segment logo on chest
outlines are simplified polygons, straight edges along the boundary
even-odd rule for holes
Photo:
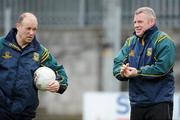
[[[35,52],[33,54],[33,60],[36,62],[40,61],[39,60],[39,53]]]
[[[146,54],[147,56],[151,56],[152,54],[152,48],[148,48]]]
[[[11,58],[12,56],[10,52],[8,51],[7,51],[3,53],[2,58],[7,59]]]
[[[129,55],[129,56],[134,57],[135,53],[134,54],[134,50],[130,50]]]

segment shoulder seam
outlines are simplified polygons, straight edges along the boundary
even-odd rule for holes
[[[162,32],[160,32],[157,37],[155,43],[156,44],[158,44],[166,38],[170,38],[166,33]]]
[[[127,38],[127,42],[128,46],[130,46],[134,37],[135,36],[130,36],[132,37]]]
[[[41,63],[42,63],[48,58],[49,54],[48,50],[42,45],[40,45],[43,50],[41,57]]]

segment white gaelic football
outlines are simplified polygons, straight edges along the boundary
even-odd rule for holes
[[[36,86],[39,90],[46,90],[47,87],[50,82],[55,80],[56,78],[55,72],[50,68],[48,67],[42,66],[44,67],[39,67],[34,73],[34,82]]]

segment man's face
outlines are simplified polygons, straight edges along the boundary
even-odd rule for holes
[[[29,17],[25,17],[21,23],[17,23],[16,27],[18,31],[17,34],[23,43],[27,43],[27,44],[31,42],[32,42],[33,39],[36,33],[38,24],[36,18],[35,18],[31,16],[27,16]]]
[[[145,31],[153,26],[154,22],[154,20],[144,13],[140,13],[134,16],[134,27],[136,35],[140,37],[144,34]]]

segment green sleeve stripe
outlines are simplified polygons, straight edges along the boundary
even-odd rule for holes
[[[44,54],[44,56],[43,54],[41,59],[44,59],[48,54],[47,50]]]
[[[118,73],[114,76],[116,77],[120,75],[120,73]]]
[[[154,44],[159,43],[166,38],[169,38],[165,35],[162,35],[158,36],[158,37],[155,42],[156,43]]]
[[[168,37],[166,36],[164,36],[158,40],[157,43],[158,43],[165,39],[166,38]]]
[[[42,64],[49,56],[49,54],[47,53],[42,57],[41,62]]]
[[[66,86],[68,85],[66,84],[62,84],[62,83],[59,85]]]
[[[165,73],[161,75],[149,74],[144,74],[142,73],[138,75],[145,76],[156,77],[160,77],[165,75],[171,70],[174,65],[175,64],[173,64],[168,71],[168,72]]]
[[[127,40],[127,45],[130,46],[133,39],[133,35],[131,38],[130,36]]]
[[[44,50],[42,54],[42,58],[47,52],[47,49],[43,47]]]
[[[155,61],[157,61],[156,55],[154,58]]]
[[[160,77],[165,75],[166,74],[161,75],[157,75],[149,74],[141,74],[143,73],[139,74],[139,75],[144,76],[156,77]]]
[[[45,47],[44,50],[42,54],[41,60],[41,64],[42,63],[48,58],[49,54],[47,49]]]
[[[62,80],[61,78],[60,82],[64,81],[64,77],[62,76],[61,75]]]
[[[130,37],[127,41],[129,47],[131,44],[131,42]]]
[[[60,77],[62,78],[59,82],[61,85],[66,86],[67,86],[67,83],[63,84],[63,82],[65,79],[63,75]]]

